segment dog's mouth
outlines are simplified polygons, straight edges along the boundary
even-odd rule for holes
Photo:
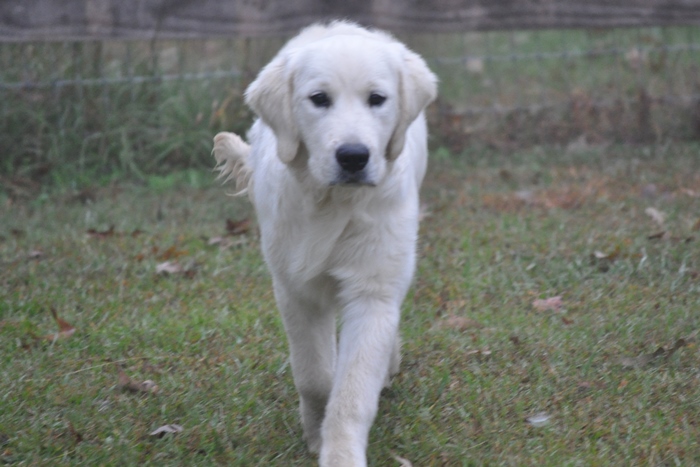
[[[367,186],[374,187],[376,186],[376,182],[367,178],[366,174],[364,172],[356,173],[350,173],[343,171],[338,176],[335,180],[330,183],[331,186]]]

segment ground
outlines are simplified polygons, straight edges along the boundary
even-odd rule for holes
[[[479,149],[455,156],[444,149],[433,150],[424,192],[417,277],[402,310],[403,361],[401,372],[382,396],[368,451],[371,465],[399,465],[402,458],[416,465],[690,465],[700,463],[700,354],[696,340],[700,313],[700,145],[682,143],[648,146],[579,145],[526,149],[506,153]],[[137,183],[121,181],[79,188],[60,186],[5,192],[0,199],[0,459],[7,464],[43,465],[88,464],[314,465],[303,443],[283,332],[261,255],[255,222],[246,199],[229,197],[210,173],[188,171]],[[177,433],[151,434],[167,424]]]

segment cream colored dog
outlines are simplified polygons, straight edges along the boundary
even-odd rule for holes
[[[289,341],[291,366],[299,397],[304,436],[311,451],[320,452],[320,466],[365,466],[368,434],[377,411],[380,392],[392,373],[398,372],[400,306],[414,274],[419,207],[419,189],[427,166],[426,127],[423,110],[436,96],[436,79],[419,56],[385,33],[368,30],[346,21],[308,27],[286,44],[246,90],[246,101],[259,117],[248,133],[250,146],[233,133],[219,133],[215,138],[214,152],[222,175],[235,179],[239,190],[248,192],[256,210],[262,237],[262,250],[273,279],[275,296]],[[336,344],[336,316],[343,324]]]

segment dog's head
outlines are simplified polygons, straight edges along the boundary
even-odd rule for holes
[[[304,148],[308,154],[308,171],[322,185],[344,184],[376,185],[383,179],[389,163],[402,153],[408,128],[421,112],[436,96],[437,79],[419,56],[386,34],[369,31],[348,23],[340,22],[325,26],[314,26],[304,31],[287,45],[262,71],[246,92],[246,102],[275,133],[277,140],[277,154],[284,163],[291,163]]]

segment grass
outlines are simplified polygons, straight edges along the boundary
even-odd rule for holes
[[[474,151],[455,156],[443,149],[434,152],[423,196],[427,213],[421,227],[420,258],[415,283],[403,307],[404,358],[401,372],[383,396],[369,442],[371,465],[398,465],[397,455],[418,465],[691,465],[700,463],[700,355],[693,333],[700,329],[700,163],[697,144],[674,143],[663,146],[584,146],[522,150],[509,153]],[[226,234],[225,219],[246,219],[252,212],[245,200],[227,197],[208,173],[193,171],[146,179],[147,183],[111,182],[78,192],[70,187],[45,187],[32,196],[0,198],[0,455],[3,463],[29,465],[127,465],[144,464],[314,465],[303,444],[284,337],[254,229],[210,246],[211,239]],[[57,332],[51,309],[76,329],[73,335],[52,340],[34,338]],[[151,379],[158,387],[157,392],[126,390],[119,372],[136,384]],[[165,424],[181,424],[183,432],[158,438],[148,434]],[[540,311],[533,302],[561,295],[562,307]],[[180,263],[185,273],[157,274],[156,267],[167,261]],[[525,419],[543,411],[549,418],[545,426],[534,426]],[[644,211],[651,207],[666,215],[662,226]],[[669,349],[682,337],[687,344],[672,353]],[[663,356],[635,359],[653,354],[660,346],[666,350]]]

